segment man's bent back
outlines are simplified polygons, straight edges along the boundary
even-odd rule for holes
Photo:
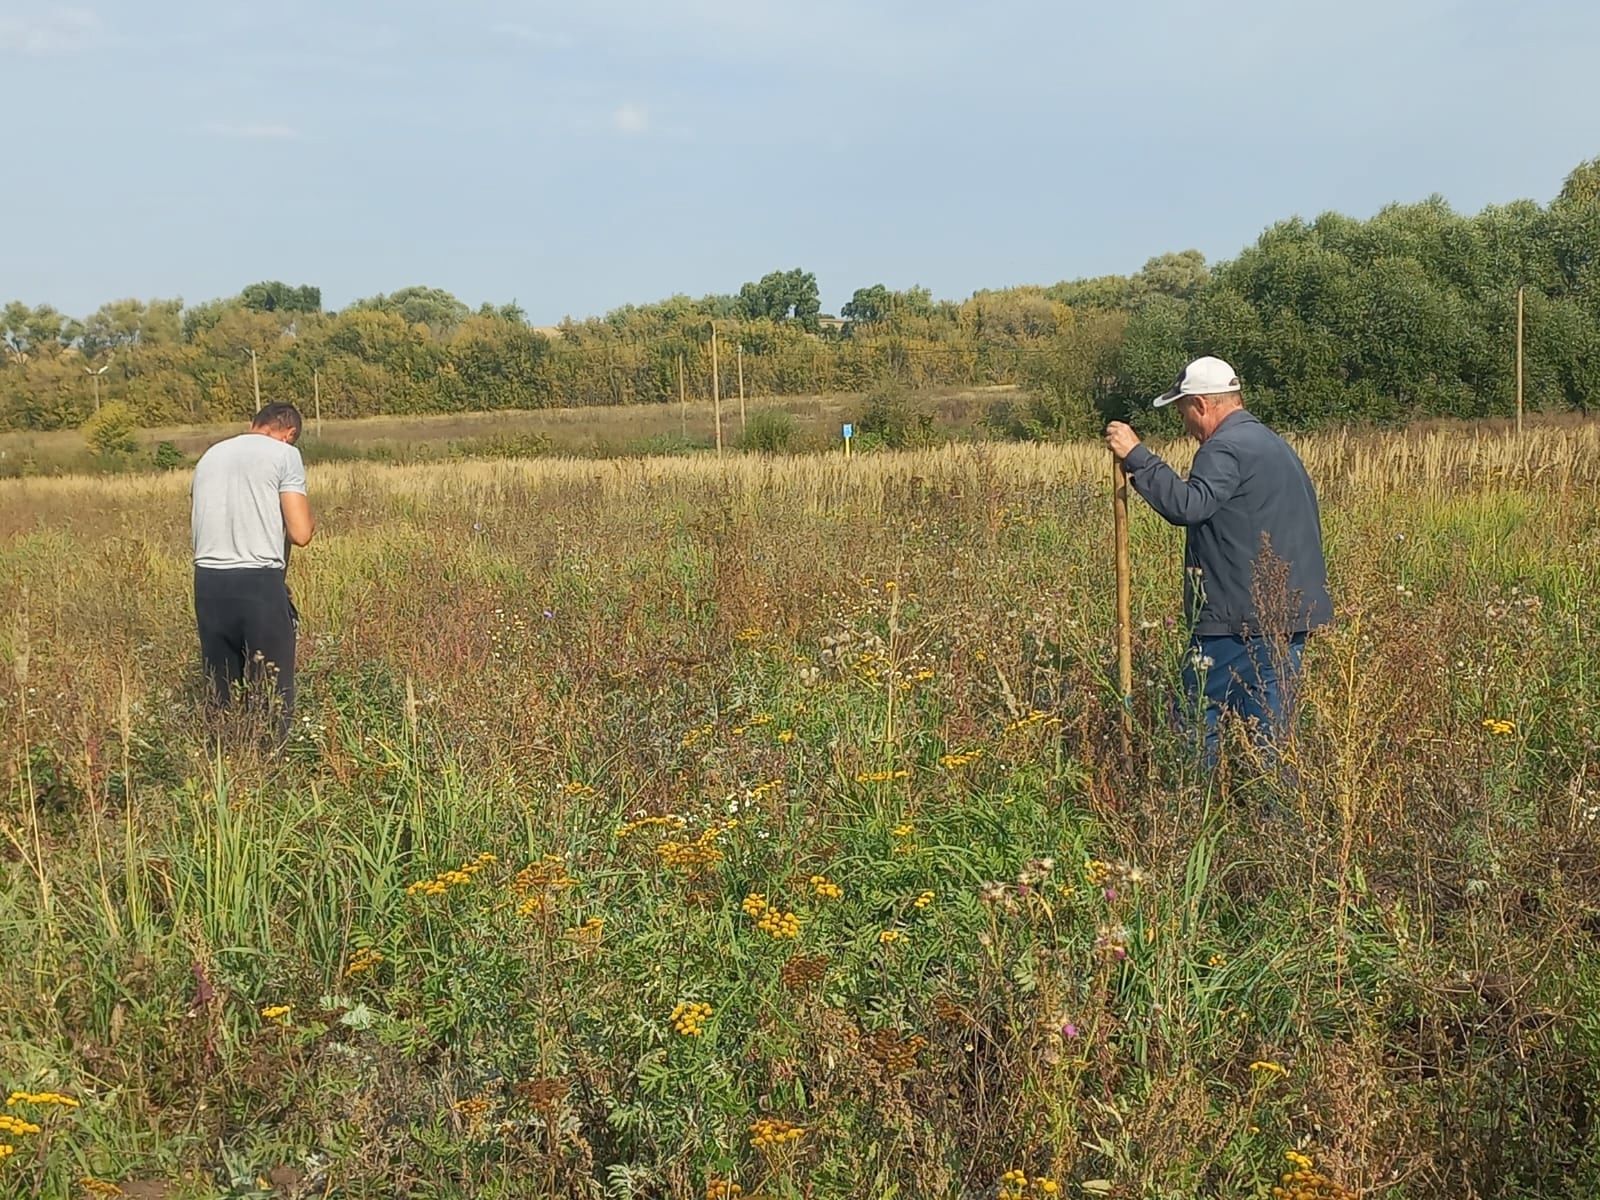
[[[192,491],[195,609],[202,658],[217,704],[228,704],[233,686],[247,678],[272,682],[281,701],[280,729],[286,733],[294,697],[295,635],[293,614],[285,579],[289,544],[306,545],[313,532],[302,459],[295,446],[302,424],[299,412],[289,405],[269,405],[256,415],[250,431],[209,448],[196,466]]]

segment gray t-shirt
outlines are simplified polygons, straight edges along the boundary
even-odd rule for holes
[[[305,470],[300,452],[294,446],[252,431],[215,444],[203,454],[195,469],[192,488],[192,536],[195,566],[213,569],[282,568],[286,567],[286,540],[280,497],[283,492],[306,494]]]

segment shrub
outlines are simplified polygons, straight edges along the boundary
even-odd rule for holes
[[[741,447],[745,450],[773,454],[787,453],[792,450],[799,434],[798,426],[794,416],[787,411],[773,409],[758,412],[751,416],[741,437]]]
[[[184,467],[187,463],[187,458],[172,441],[163,440],[156,447],[152,457],[153,465],[159,470],[172,470]]]
[[[879,436],[885,445],[897,449],[931,444],[935,437],[932,415],[915,411],[905,390],[896,384],[882,384],[868,394],[866,407],[857,423],[858,433]]]
[[[95,456],[105,459],[121,458],[132,454],[138,448],[133,434],[137,426],[133,411],[124,403],[118,401],[105,404],[79,427]]]

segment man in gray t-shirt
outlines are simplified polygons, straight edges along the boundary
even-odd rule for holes
[[[281,702],[280,732],[286,735],[294,701],[295,619],[285,580],[289,546],[307,546],[314,532],[301,455],[295,446],[302,428],[302,416],[292,404],[272,404],[257,413],[248,432],[212,446],[196,464],[192,490],[192,525],[195,610],[202,658],[216,704],[227,706],[233,686],[246,679],[271,681]]]

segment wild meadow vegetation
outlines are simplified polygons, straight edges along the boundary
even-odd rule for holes
[[[1600,430],[1581,424],[1512,436],[1453,429],[1380,436],[1321,434],[1300,443],[1320,487],[1339,624],[1312,643],[1301,720],[1280,770],[1264,771],[1241,739],[1211,778],[1174,722],[1180,536],[1134,504],[1135,739],[1124,762],[1115,692],[1108,465],[1096,447],[976,446],[875,456],[317,466],[310,481],[323,528],[290,569],[301,625],[301,703],[289,745],[274,756],[245,718],[215,730],[197,709],[184,474],[0,482],[0,987],[1,1195],[456,1197],[1196,1197],[1567,1198],[1600,1193],[1600,589]]]

